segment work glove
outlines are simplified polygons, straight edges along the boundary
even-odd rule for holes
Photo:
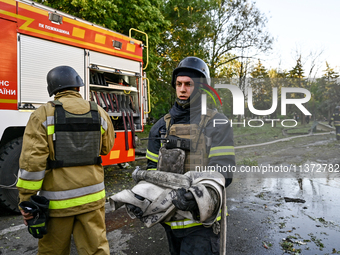
[[[184,188],[180,188],[175,191],[176,193],[176,198],[172,200],[172,202],[175,206],[177,208],[180,210],[185,211],[190,211],[195,219],[197,220],[198,214],[199,216],[199,211],[197,203],[193,195],[190,191],[186,191]]]
[[[42,196],[32,196],[29,201],[25,201],[20,203],[19,205],[23,210],[26,213],[28,213],[34,217],[31,219],[27,219],[26,221],[28,226],[28,230],[29,232],[33,237],[41,239],[43,235],[47,234],[48,209],[49,205],[49,200]]]
[[[137,218],[141,220],[143,215],[143,212],[141,208],[131,204],[126,204],[127,209],[133,213],[136,217]],[[140,196],[136,194],[135,193],[135,197],[140,200],[142,201],[146,198]]]

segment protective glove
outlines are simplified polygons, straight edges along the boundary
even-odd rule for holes
[[[30,234],[34,237],[39,239],[43,237],[43,235],[47,234],[47,230],[48,212],[49,202],[45,197],[41,196],[32,196],[29,201],[25,201],[20,203],[19,205],[23,210],[26,213],[28,213],[34,217],[31,219],[27,219],[26,221],[28,226],[28,230]]]
[[[173,199],[172,202],[175,206],[177,208],[180,210],[185,211],[190,211],[196,220],[199,214],[199,211],[197,203],[193,195],[190,191],[186,191],[184,188],[180,188],[176,190],[176,199]]]
[[[143,215],[143,212],[141,208],[131,204],[126,204],[127,209],[133,213],[136,217],[137,218],[141,220]],[[135,193],[135,197],[140,200],[142,201],[146,198],[140,196],[136,194]]]

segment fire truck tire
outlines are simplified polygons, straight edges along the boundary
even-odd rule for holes
[[[15,187],[17,180],[18,173],[19,169],[19,159],[22,147],[22,137],[11,140],[1,149],[0,160],[0,185],[5,186],[10,186],[8,189],[0,186],[0,207],[7,209],[13,212],[19,212],[18,205],[18,191]]]

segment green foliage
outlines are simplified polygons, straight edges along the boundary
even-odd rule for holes
[[[159,90],[159,84],[158,79],[161,75],[159,68],[160,63],[163,59],[158,52],[158,46],[163,42],[162,33],[169,29],[170,22],[166,20],[162,12],[163,8],[164,2],[160,0],[118,0],[114,1],[106,0],[74,0],[70,1],[58,0],[54,1],[50,0],[39,0],[39,2],[59,10],[118,32],[128,36],[130,28],[135,28],[148,34],[149,44],[149,63],[146,71],[150,80],[151,94],[151,103],[154,114],[159,115],[155,109],[157,105],[167,105],[162,99],[165,98],[160,92],[165,90]],[[145,40],[145,36],[133,32],[132,37],[142,41],[146,44]],[[146,62],[146,51],[145,49],[143,58]]]
[[[207,62],[210,68],[211,76],[231,77],[240,72],[240,62],[236,60],[241,56],[244,49],[254,49],[254,52],[267,50],[271,47],[272,39],[265,29],[267,21],[265,17],[250,0],[190,0],[186,1],[178,0],[163,1],[159,0],[117,0],[113,1],[107,0],[73,0],[69,1],[59,0],[38,0],[38,2],[88,21],[127,35],[130,28],[135,28],[149,34],[149,64],[146,70],[147,76],[150,80],[152,110],[150,116],[157,119],[166,113],[171,107],[175,98],[175,94],[170,84],[173,70],[185,56],[198,56]],[[145,37],[133,32],[132,36],[145,42]],[[146,57],[144,49],[144,60]],[[231,109],[229,105],[227,111]]]
[[[301,58],[301,54],[297,60],[296,59],[296,64],[293,68],[293,69],[288,72],[289,74],[288,78],[294,78],[301,79],[305,77],[304,74],[303,65],[302,67]]]
[[[329,118],[335,106],[339,104],[340,100],[340,84],[338,79],[339,77],[339,73],[334,71],[334,67],[332,69],[326,61],[326,68],[322,77],[316,80],[316,82],[311,86],[311,90],[314,96],[316,107],[320,115],[326,116]]]
[[[250,74],[252,78],[251,78],[249,82],[251,86],[252,90],[252,97],[253,101],[252,103],[255,109],[260,110],[266,110],[271,108],[273,96],[272,95],[272,85],[268,72],[264,66],[262,64],[260,60],[259,59],[257,65],[255,65],[251,73]]]
[[[217,1],[212,1],[212,8],[210,10],[211,23],[212,29],[209,35],[209,41],[206,49],[209,51],[209,64],[211,69],[210,72],[212,76],[217,75],[217,72],[220,67],[233,60],[242,57],[250,57],[245,55],[245,52],[251,52],[248,50],[252,50],[252,53],[260,52],[264,52],[271,49],[272,39],[268,32],[265,29],[267,21],[266,17],[257,9],[255,3],[245,0],[221,0]],[[237,55],[235,56],[229,55],[231,53]]]
[[[196,56],[206,60],[207,58],[207,51],[205,47],[207,35],[210,30],[210,18],[208,14],[212,1],[205,1],[191,0],[187,1],[177,0],[172,0],[170,1],[165,1],[162,10],[162,12],[166,20],[170,21],[170,25],[169,29],[163,31],[162,36],[162,41],[158,46],[158,53],[161,60],[159,63],[158,74],[159,79],[153,88],[155,92],[155,107],[152,113],[153,117],[158,118],[169,110],[174,102],[175,98],[175,91],[171,86],[172,73],[180,61],[187,56]]]
[[[40,0],[36,2],[38,2],[74,16],[75,16],[102,26],[112,29],[117,23],[114,19],[110,18],[110,14],[118,12],[118,8],[116,4],[111,1],[107,0],[74,0],[70,1],[60,0]]]

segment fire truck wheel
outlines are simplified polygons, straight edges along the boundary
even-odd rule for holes
[[[22,147],[22,137],[14,139],[6,144],[2,150],[1,148],[0,161],[0,185],[7,187],[5,188],[0,186],[0,206],[14,212],[19,212],[18,205],[18,191],[15,186],[17,179],[19,168],[19,159]]]

